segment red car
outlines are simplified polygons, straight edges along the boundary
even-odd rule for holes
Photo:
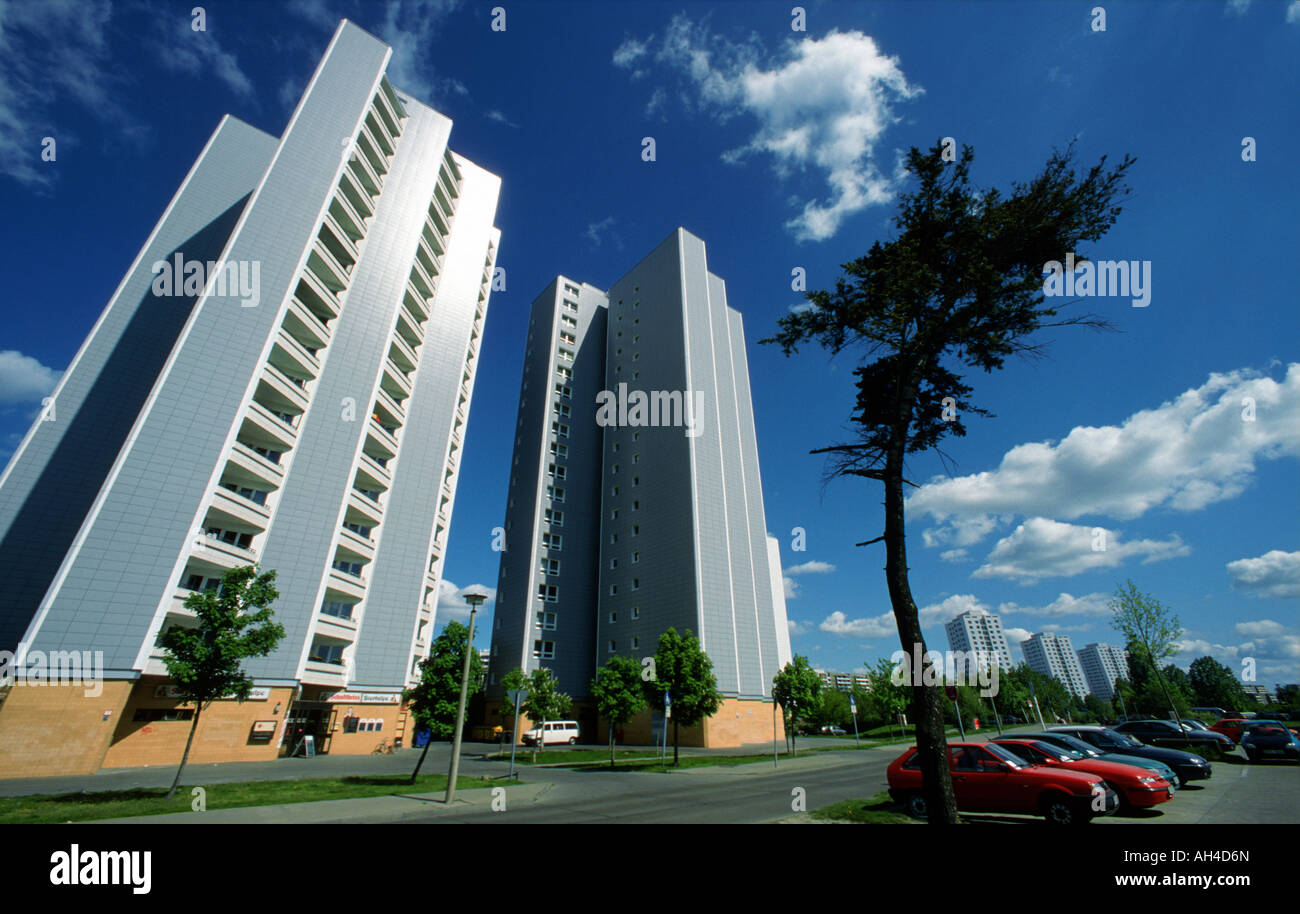
[[[1170,782],[1149,769],[1100,759],[1089,758],[1054,745],[1039,741],[998,738],[996,744],[1031,765],[1054,766],[1100,776],[1119,793],[1122,801],[1132,808],[1148,808],[1168,801],[1174,797],[1175,788]]]
[[[1061,766],[1029,765],[995,743],[948,743],[949,762],[957,808],[974,812],[993,812],[1043,815],[1049,823],[1064,824],[1085,823],[1095,816],[1112,814],[1119,807],[1119,796],[1101,776]],[[918,818],[926,816],[921,773],[916,747],[912,747],[892,762],[886,771],[890,796]]]
[[[1227,717],[1208,727],[1211,731],[1219,733],[1231,739],[1235,744],[1239,744],[1242,736],[1242,724],[1246,722],[1244,718]]]

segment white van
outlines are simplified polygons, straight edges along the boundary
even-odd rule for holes
[[[579,729],[577,721],[553,721],[545,723],[545,734],[541,744],[545,745],[566,743],[572,745],[578,743]],[[537,727],[523,733],[522,740],[525,745],[531,746],[537,743],[540,732]]]

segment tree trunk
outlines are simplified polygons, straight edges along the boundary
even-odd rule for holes
[[[195,713],[181,762],[173,782],[165,798],[169,800],[173,797],[178,787],[190,753],[193,739],[197,729],[201,712],[201,704],[196,702]]]
[[[1153,659],[1152,664],[1164,695],[1175,718],[1176,724],[1184,740],[1185,745],[1190,749],[1191,745],[1190,737],[1187,731],[1184,729],[1179,715],[1166,684],[1161,670]],[[1148,649],[1148,655],[1153,656],[1149,648]]]
[[[902,647],[909,657],[913,656],[914,645],[918,645],[923,659],[926,651],[917,609],[910,591],[904,530],[905,514],[903,487],[903,469],[907,427],[910,423],[911,396],[905,401],[908,420],[891,444],[884,471],[886,570],[888,588]],[[929,824],[957,824],[957,813],[948,762],[942,710],[943,694],[938,687],[912,682],[912,706]]]
[[[609,721],[609,734],[610,762],[611,768],[615,767],[615,730],[613,721]]]
[[[414,785],[427,755],[430,746],[433,740],[432,725],[430,731],[429,738],[426,742],[421,753],[416,766],[410,778],[410,784]]]
[[[673,735],[674,743],[674,765],[675,767],[679,765],[678,743],[679,732],[678,719],[673,717],[674,723],[673,727],[674,731]]]

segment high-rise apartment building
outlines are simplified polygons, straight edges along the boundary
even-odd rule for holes
[[[1092,643],[1077,651],[1078,661],[1091,693],[1106,701],[1110,701],[1114,696],[1114,684],[1117,678],[1128,678],[1129,674],[1126,652],[1121,648],[1104,643]]]
[[[771,677],[791,658],[777,543],[767,537],[742,319],[727,303],[724,282],[709,271],[703,241],[679,228],[606,292],[564,277],[557,278],[532,305],[506,517],[506,549],[500,565],[488,692],[491,707],[506,671],[544,666],[555,670],[561,689],[579,701],[580,722],[595,737],[596,718],[585,702],[597,668],[614,655],[650,657],[663,630],[694,631],[712,661],[725,707],[690,738],[715,746],[771,739]]]
[[[1000,617],[983,609],[975,608],[959,615],[946,624],[945,628],[950,650],[966,653],[977,652],[981,658],[986,658],[1003,669],[1009,669],[1013,667],[1009,648]]]
[[[178,760],[193,713],[170,693],[157,639],[161,630],[193,620],[185,596],[217,586],[224,571],[251,563],[277,573],[274,615],[287,634],[273,654],[244,664],[258,686],[248,702],[217,702],[202,715],[191,758],[199,762],[265,758],[311,734],[316,752],[370,752],[381,739],[410,738],[399,696],[428,650],[499,232],[493,225],[500,180],[448,148],[452,121],[391,85],[386,75],[392,49],[347,21],[341,23],[280,138],[226,116],[206,145],[54,392],[49,408],[24,439],[0,478],[0,647],[33,657],[71,651],[102,658],[102,688],[12,686],[0,708],[0,767],[10,774],[37,768],[47,774]]]
[[[1031,669],[1057,679],[1079,698],[1085,697],[1090,691],[1069,636],[1050,633],[1036,633],[1020,644],[1027,662]]]

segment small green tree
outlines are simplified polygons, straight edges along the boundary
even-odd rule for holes
[[[195,710],[180,766],[166,796],[169,800],[177,789],[189,756],[201,714],[214,701],[221,698],[247,699],[253,682],[243,671],[242,662],[245,658],[266,656],[273,651],[285,634],[283,626],[273,621],[273,612],[270,606],[279,595],[274,585],[276,571],[259,573],[257,567],[250,565],[226,571],[219,589],[191,593],[184,601],[185,608],[195,614],[198,624],[190,628],[174,624],[159,636],[159,644],[164,650],[163,662],[169,676],[185,701],[194,702]]]
[[[546,668],[537,668],[528,678],[528,693],[521,709],[527,716],[538,723],[538,738],[533,747],[532,759],[535,764],[539,745],[544,746],[546,721],[560,718],[568,714],[571,707],[571,697],[559,691],[558,682],[553,672]]]
[[[1094,694],[1090,694],[1084,698],[1085,711],[1098,723],[1105,724],[1113,720],[1115,716],[1114,708],[1111,702],[1102,699]]]
[[[799,719],[817,710],[822,690],[822,679],[810,666],[805,656],[797,655],[773,678],[773,697],[782,707],[792,755],[797,755],[796,733]]]
[[[905,678],[896,682],[896,665],[887,658],[879,658],[874,667],[869,667],[867,674],[869,685],[868,692],[872,716],[887,723],[892,727],[897,720],[898,716],[906,711],[911,701],[910,689]]]
[[[502,719],[511,721],[511,727],[512,739],[517,740],[517,733],[515,733],[518,723],[515,717],[516,709],[515,704],[509,699],[509,692],[513,690],[523,690],[526,694],[528,687],[528,678],[520,668],[515,668],[504,674],[501,680],[502,692],[501,703],[498,708],[498,712]]]
[[[664,708],[663,698],[666,691],[670,693],[674,748],[674,765],[678,764],[678,738],[680,725],[692,726],[715,714],[721,705],[722,697],[717,691],[711,660],[701,648],[695,635],[689,629],[681,636],[671,627],[659,636],[654,660],[654,676],[642,682],[648,704],[653,708]]]
[[[1114,599],[1108,604],[1112,612],[1111,627],[1124,633],[1132,648],[1135,643],[1140,653],[1152,666],[1168,707],[1172,710],[1181,732],[1181,717],[1159,662],[1176,654],[1176,642],[1183,630],[1177,615],[1154,598],[1139,591],[1130,579],[1125,585],[1116,589]],[[1184,732],[1184,739],[1190,746],[1190,741]],[[1134,662],[1130,659],[1131,673]]]
[[[591,693],[596,702],[598,713],[607,720],[609,732],[610,762],[612,768],[615,763],[615,729],[624,725],[634,716],[646,709],[646,701],[641,679],[641,666],[635,659],[620,655],[612,657],[599,669],[591,687]]]
[[[431,646],[428,656],[420,664],[421,679],[418,684],[404,692],[403,696],[418,727],[430,730],[430,738],[420,755],[410,780],[414,784],[433,740],[453,737],[454,733],[468,633],[468,627],[456,621],[450,621]],[[479,691],[482,681],[482,662],[477,651],[470,650],[470,673],[466,696],[467,700]]]

